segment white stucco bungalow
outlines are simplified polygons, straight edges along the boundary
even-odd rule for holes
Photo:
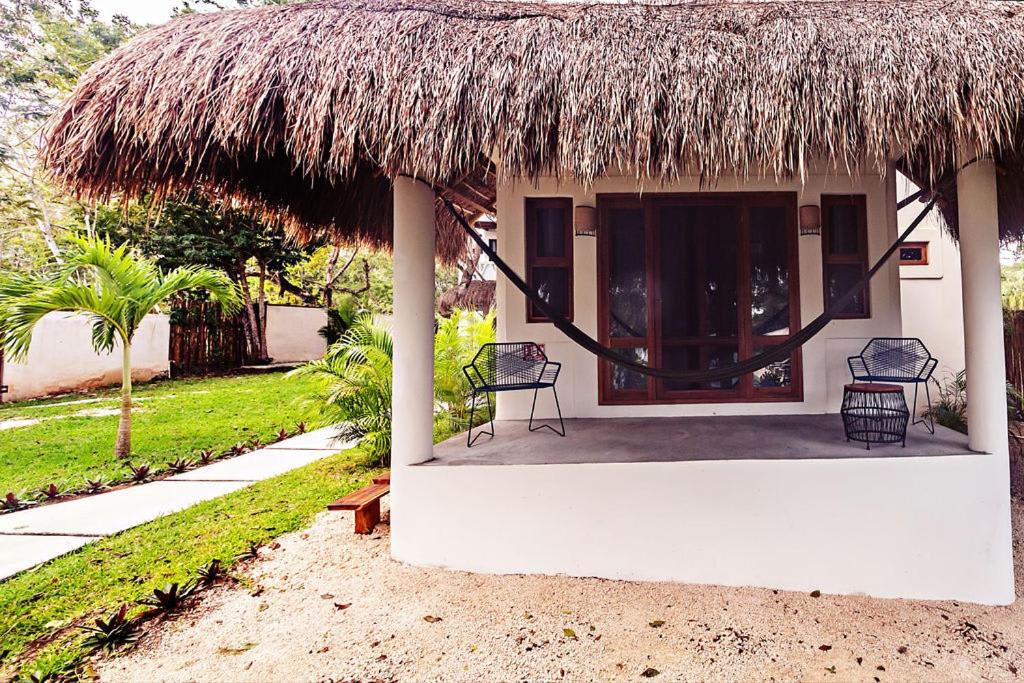
[[[48,128],[46,158],[54,172],[85,197],[199,190],[234,197],[281,219],[302,236],[330,230],[353,239],[393,242],[395,259],[395,340],[392,553],[397,561],[482,572],[546,573],[1005,603],[1014,600],[999,272],[999,238],[1019,234],[1024,68],[1024,8],[994,1],[713,2],[648,5],[325,1],[186,17],[146,33],[90,71]],[[636,362],[672,371],[726,367],[786,341],[855,283],[899,237],[897,168],[931,190],[960,244],[970,435],[912,427],[905,448],[848,445],[837,414],[849,375],[846,359],[873,337],[903,336],[898,260],[891,258],[841,315],[783,362],[731,379],[695,383],[653,378],[594,356],[569,340],[504,276],[497,282],[498,339],[539,342],[562,368],[558,386],[568,436],[527,432],[531,393],[500,394],[496,437],[468,450],[463,439],[432,445],[434,262],[464,240],[437,200],[451,199],[466,215],[495,214],[502,258],[583,332]]]

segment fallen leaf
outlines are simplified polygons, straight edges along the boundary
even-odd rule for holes
[[[248,642],[239,647],[222,647],[218,648],[218,654],[227,655],[236,655],[243,654],[257,645],[256,643]]]
[[[442,621],[442,618],[436,616],[428,615],[423,617],[424,621],[431,623],[436,623]]]
[[[836,674],[836,668],[833,664],[833,666],[825,667],[826,671],[832,674]]]
[[[377,662],[382,662],[386,660],[387,658],[387,654],[383,654],[379,656],[376,659]]]
[[[469,650],[471,653],[477,651],[477,645],[474,644],[470,646]]]
[[[571,639],[578,639],[574,630],[570,628],[564,628],[563,631],[564,636]]]
[[[883,672],[886,671],[885,667],[881,665],[880,665],[876,667],[876,670]]]
[[[824,645],[819,646],[819,650],[826,652],[832,649],[832,645],[826,645],[822,644]]]
[[[352,603],[334,603],[334,606],[336,610],[344,610],[350,607]]]
[[[905,646],[899,646],[901,647],[897,648],[897,652],[900,654],[905,654],[908,652],[908,648]]]
[[[664,620],[654,620],[650,622],[649,621],[649,626],[653,628],[659,628],[665,624]]]
[[[816,589],[811,592],[810,595],[813,598],[820,598],[821,596],[821,591]]]
[[[524,615],[524,619],[529,620],[533,618],[533,615],[528,612],[525,612]]]
[[[641,673],[641,677],[648,678],[652,678],[659,675],[660,671],[654,668],[649,667]]]
[[[318,650],[318,653],[323,654],[321,653],[325,653],[329,651],[329,646],[324,646]]]
[[[856,660],[858,664],[858,665],[862,665],[863,659],[862,657],[857,657]]]
[[[269,608],[269,604],[265,602],[261,602],[258,608],[258,611],[261,612],[266,610]]]
[[[334,595],[329,593],[325,593],[320,596],[320,598],[326,600],[330,600],[334,599]]]

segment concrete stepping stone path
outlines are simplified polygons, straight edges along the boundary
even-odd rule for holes
[[[0,516],[0,580],[77,549],[91,542],[240,489],[324,458],[354,445],[335,439],[336,428],[326,428],[297,436],[256,451],[225,460],[159,481],[68,501],[34,508]]]

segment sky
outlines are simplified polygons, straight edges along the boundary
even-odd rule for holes
[[[163,23],[169,19],[174,8],[179,4],[178,0],[93,0],[92,4],[95,9],[99,11],[103,18],[108,19],[115,14],[123,14],[136,23],[155,24]]]

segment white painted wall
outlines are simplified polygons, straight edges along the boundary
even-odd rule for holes
[[[498,276],[497,295],[499,341],[535,341],[545,344],[549,357],[564,364],[558,387],[565,417],[660,416],[732,414],[797,414],[838,412],[844,384],[850,381],[846,358],[859,352],[871,337],[902,335],[898,267],[895,259],[873,279],[870,288],[872,318],[860,320],[837,320],[803,347],[804,401],[780,403],[735,403],[629,406],[598,406],[598,364],[596,358],[567,339],[549,323],[527,323],[525,297],[504,278]],[[896,239],[896,216],[887,209],[895,199],[895,175],[864,174],[856,179],[835,171],[811,171],[803,183],[798,179],[778,182],[773,179],[723,179],[711,191],[796,191],[799,204],[820,204],[820,194],[862,193],[867,195],[869,265]],[[498,184],[499,237],[504,258],[520,273],[525,272],[524,198],[536,196],[572,197],[575,204],[595,205],[598,193],[663,192],[701,192],[699,180],[691,177],[665,186],[648,184],[639,188],[633,177],[604,177],[591,188],[543,177],[536,186],[526,182]],[[597,239],[592,237],[573,237],[575,324],[597,339]],[[821,238],[817,236],[798,237],[802,325],[823,312]],[[521,419],[529,416],[531,396],[521,391],[498,396],[498,416],[502,419]],[[554,403],[548,398],[538,403],[538,415],[552,416]]]
[[[95,354],[91,340],[91,323],[86,316],[55,313],[45,317],[37,324],[27,358],[21,363],[5,362],[3,382],[11,388],[4,400],[23,400],[47,395],[121,384],[121,352],[119,343],[110,354]],[[133,341],[133,380],[145,381],[168,372],[169,317],[162,314],[151,314],[145,318]]]
[[[538,573],[634,580],[677,581],[919,599],[954,599],[991,604],[1009,604],[1015,596],[1006,525],[993,522],[1009,518],[1009,495],[993,486],[1007,465],[1005,452],[998,455],[848,459],[502,466],[403,466],[405,507],[416,512],[404,516],[400,540],[393,539],[393,556],[413,564],[497,574]]]
[[[929,242],[929,264],[925,266],[900,266],[903,336],[920,338],[939,363],[933,376],[940,381],[965,368],[961,265],[958,245],[944,229],[935,211],[910,234],[909,241]],[[899,213],[900,231],[905,230],[925,205],[916,202]],[[901,176],[900,182],[900,196],[906,196],[917,189]]]
[[[267,308],[267,331],[268,353],[275,363],[302,362],[312,360],[322,357],[327,347],[325,340],[317,331],[327,324],[327,314],[323,308],[271,305]]]

